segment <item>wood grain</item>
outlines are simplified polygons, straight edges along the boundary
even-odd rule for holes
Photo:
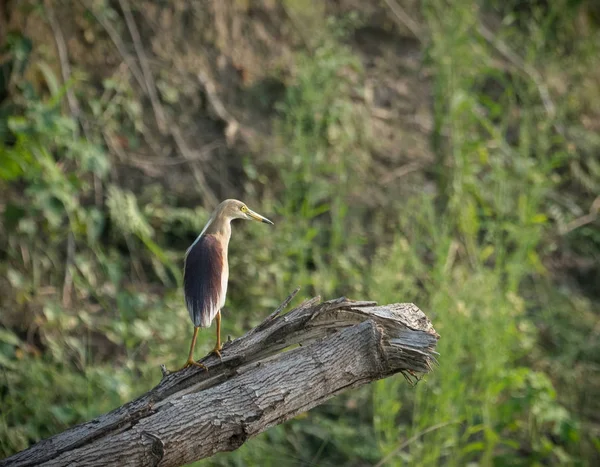
[[[93,420],[71,428],[0,462],[0,466],[56,466],[145,465],[178,466],[211,456],[218,452],[235,450],[248,439],[266,430],[318,405],[342,391],[402,372],[408,378],[431,371],[438,335],[423,312],[413,304],[396,304],[376,306],[374,302],[357,302],[345,298],[319,303],[319,297],[305,302],[287,314],[274,313],[252,331],[224,346],[221,361],[213,355],[202,360],[209,372],[193,367],[165,376],[157,386],[137,399]]]

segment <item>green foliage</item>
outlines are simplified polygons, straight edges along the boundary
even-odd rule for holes
[[[435,69],[434,83],[441,185],[444,189],[443,211],[436,210],[434,200],[423,197],[410,205],[401,216],[400,235],[392,247],[381,254],[380,275],[372,275],[379,296],[390,302],[399,293],[429,310],[438,332],[443,336],[438,346],[443,364],[414,392],[395,381],[383,381],[376,387],[375,402],[386,399],[375,422],[383,453],[394,451],[397,464],[438,465],[442,459],[448,465],[463,465],[470,462],[522,464],[529,466],[531,462],[574,463],[579,459],[580,425],[559,400],[547,375],[519,366],[524,356],[531,354],[536,339],[527,320],[527,308],[536,308],[538,299],[521,288],[528,277],[544,284],[545,269],[540,258],[550,232],[548,205],[560,188],[560,174],[573,158],[565,138],[555,133],[556,121],[549,120],[535,88],[519,81],[503,81],[503,94],[493,102],[478,90],[478,81],[496,77],[491,65],[494,53],[482,42],[474,42],[472,27],[478,21],[469,1],[460,2],[450,11],[434,0],[425,7],[433,38],[429,51],[430,60]],[[507,131],[513,126],[519,129],[517,142],[507,141]],[[414,245],[423,244],[433,259],[426,260]],[[395,404],[388,400],[395,390],[403,404]],[[527,306],[520,293],[532,298]],[[395,277],[385,273],[390,270],[398,271]],[[412,413],[402,409],[412,404]],[[554,306],[545,301],[547,311]],[[400,440],[410,438],[408,446]],[[530,454],[523,459],[523,449]]]
[[[176,356],[167,349],[176,336],[184,335],[186,314],[177,297],[165,292],[150,291],[141,283],[132,279],[136,273],[144,275],[145,261],[162,282],[171,286],[180,281],[181,272],[172,259],[153,239],[154,232],[133,195],[106,183],[110,165],[109,157],[95,134],[84,135],[77,121],[63,112],[64,89],[47,65],[38,62],[49,96],[41,95],[30,81],[16,78],[11,102],[2,108],[0,127],[4,129],[4,143],[0,150],[0,190],[3,210],[0,231],[0,274],[3,290],[0,324],[16,323],[13,329],[0,327],[0,406],[0,456],[25,448],[32,442],[121,404],[152,385],[159,362],[172,364]],[[22,41],[15,41],[15,55],[24,63]],[[131,250],[124,253],[121,247],[123,240]],[[145,360],[147,365],[133,365],[136,360]],[[176,349],[183,352],[187,343]]]
[[[293,85],[288,88],[285,98],[279,107],[283,118],[276,124],[277,136],[280,140],[279,149],[270,160],[277,172],[282,194],[265,203],[264,212],[276,212],[277,216],[294,222],[281,222],[266,235],[252,228],[250,243],[254,254],[241,253],[234,238],[230,258],[233,270],[243,270],[257,279],[243,288],[236,283],[236,277],[230,277],[230,283],[236,292],[231,296],[239,298],[239,302],[232,302],[232,307],[265,299],[265,290],[271,290],[270,297],[284,297],[297,285],[301,285],[303,296],[321,295],[325,297],[338,293],[363,294],[362,270],[365,263],[361,250],[364,240],[360,225],[360,216],[349,216],[349,197],[355,193],[355,187],[368,159],[361,142],[365,138],[364,117],[360,109],[350,102],[351,80],[360,79],[360,65],[347,49],[334,42],[327,42],[316,49],[312,57],[300,55]],[[244,169],[247,175],[255,183],[265,183],[257,179],[257,170],[252,160],[247,159]],[[263,304],[270,307],[278,305],[275,298]]]
[[[505,4],[430,0],[422,5],[428,33],[426,64],[431,69],[434,116],[435,191],[407,188],[404,198],[375,207],[364,199],[373,180],[369,112],[359,98],[365,76],[360,59],[348,45],[351,30],[361,23],[354,16],[330,22],[312,38],[310,54],[299,52],[274,127],[275,140],[268,161],[247,156],[243,164],[245,201],[277,222],[268,233],[256,225],[237,228],[230,247],[231,274],[223,334],[242,335],[299,284],[303,298],[315,294],[418,303],[441,333],[439,367],[414,388],[399,376],[353,391],[258,437],[235,452],[216,455],[203,465],[373,465],[385,459],[385,465],[586,465],[600,452],[592,414],[600,409],[597,400],[598,377],[597,297],[589,280],[578,292],[566,280],[557,288],[546,261],[555,252],[599,259],[600,241],[596,222],[569,231],[571,223],[587,213],[600,188],[599,138],[579,120],[579,113],[598,105],[600,95],[592,76],[598,32],[581,37],[571,23],[582,2],[543,3],[524,12]],[[114,77],[103,80],[103,95],[85,104],[97,124],[84,133],[81,123],[64,112],[65,89],[44,61],[28,65],[31,42],[12,35],[7,43],[17,60],[18,84],[0,110],[0,127],[5,144],[0,149],[0,189],[3,221],[0,230],[0,289],[9,291],[0,302],[0,454],[5,455],[125,402],[159,381],[158,364],[176,367],[186,355],[190,326],[180,293],[182,253],[209,217],[207,210],[181,207],[182,201],[158,186],[131,187],[112,174],[116,165],[103,142],[117,136],[134,148],[145,131],[142,107],[128,82]],[[505,19],[498,36],[545,75],[574,88],[573,93],[556,93],[553,114],[542,101],[538,84],[516,64],[498,65],[498,51],[477,34],[478,6],[504,11]],[[323,24],[307,4],[286,6],[302,24]],[[38,68],[47,92],[41,93],[21,75],[30,66]],[[66,85],[77,92],[84,84],[76,79]],[[211,338],[202,339],[198,352],[209,349]],[[558,14],[560,5],[568,5],[568,15]]]

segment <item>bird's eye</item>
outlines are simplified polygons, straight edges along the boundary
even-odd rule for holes
[[[247,212],[248,208],[244,205],[242,206],[240,207],[242,208],[240,208],[242,212],[245,212],[243,213]]]

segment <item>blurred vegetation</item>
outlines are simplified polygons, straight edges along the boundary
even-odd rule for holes
[[[223,333],[238,336],[256,324],[298,284],[304,295],[415,302],[432,320],[439,334],[440,368],[413,388],[398,376],[348,393],[251,441],[235,452],[217,455],[202,465],[593,465],[600,461],[600,340],[599,335],[600,231],[596,217],[600,187],[600,80],[598,11],[586,1],[524,2],[426,0],[422,5],[424,67],[431,78],[433,163],[424,165],[422,182],[399,199],[370,199],[375,161],[369,111],[364,101],[365,69],[350,40],[361,24],[360,13],[325,22],[304,3],[285,2],[290,14],[319,32],[305,31],[306,50],[297,50],[283,93],[262,98],[275,101],[269,157],[256,157],[248,150],[238,171],[241,198],[276,222],[268,234],[248,226],[236,229],[230,248],[231,276]],[[186,355],[191,329],[180,291],[182,254],[207,220],[211,206],[195,208],[159,183],[134,189],[124,181],[123,154],[116,154],[106,135],[124,135],[130,148],[150,129],[130,87],[117,79],[103,79],[98,96],[85,94],[90,77],[75,69],[67,83],[27,36],[14,32],[4,39],[0,96],[0,216],[0,455],[4,456],[119,405],[151,388],[160,378],[159,364],[177,367]],[[480,28],[482,15],[497,19],[492,42]],[[78,116],[68,104],[67,91],[79,96],[83,112]],[[162,83],[162,100],[179,92]],[[114,19],[117,12],[101,1],[105,16]],[[49,11],[36,7],[30,13],[47,19]],[[200,343],[206,352],[213,342],[208,337]]]

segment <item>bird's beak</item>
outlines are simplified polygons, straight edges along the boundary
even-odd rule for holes
[[[273,225],[274,225],[274,223],[268,219],[253,211],[249,209],[248,208],[247,215],[254,220],[268,224]]]

